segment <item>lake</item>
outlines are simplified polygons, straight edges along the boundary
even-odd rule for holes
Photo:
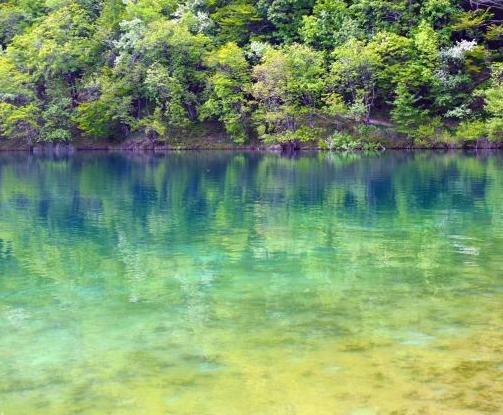
[[[503,153],[386,152],[379,155],[315,153],[286,158],[276,154],[220,152],[178,152],[160,155],[138,154],[80,153],[65,157],[0,153],[0,415],[39,414],[227,414],[370,415],[503,413]]]

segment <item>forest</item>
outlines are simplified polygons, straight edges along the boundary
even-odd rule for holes
[[[503,144],[503,2],[499,0],[33,0],[0,0],[0,142],[43,143],[73,142],[81,136],[95,141],[146,139],[154,143],[169,143],[180,137],[206,131],[220,131],[237,146],[252,142],[267,145],[309,143],[325,149],[376,149],[398,145],[406,147],[463,147],[484,144],[498,146]]]

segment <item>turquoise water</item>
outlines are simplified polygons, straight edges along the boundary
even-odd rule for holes
[[[334,415],[503,413],[503,154],[392,153],[375,156],[352,154],[306,154],[292,159],[274,154],[189,152],[160,155],[81,153],[66,158],[0,153],[0,414],[329,414]]]

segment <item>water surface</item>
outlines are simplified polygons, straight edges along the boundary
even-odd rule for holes
[[[369,415],[396,414],[474,414],[503,412],[503,154],[386,153],[382,155],[309,154],[294,158],[268,154],[194,152],[151,155],[82,153],[67,157],[0,154],[0,414],[264,414]]]

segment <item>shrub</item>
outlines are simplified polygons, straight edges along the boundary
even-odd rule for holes
[[[482,121],[462,121],[456,129],[455,136],[458,140],[469,143],[474,142],[478,140],[487,136],[487,129],[485,123]]]
[[[345,151],[353,151],[357,150],[368,151],[381,151],[385,148],[378,142],[372,142],[364,139],[366,137],[360,137],[358,138],[353,136],[347,132],[341,131],[336,131],[329,136],[330,137],[325,138],[324,142],[327,147],[330,151],[336,150]]]

